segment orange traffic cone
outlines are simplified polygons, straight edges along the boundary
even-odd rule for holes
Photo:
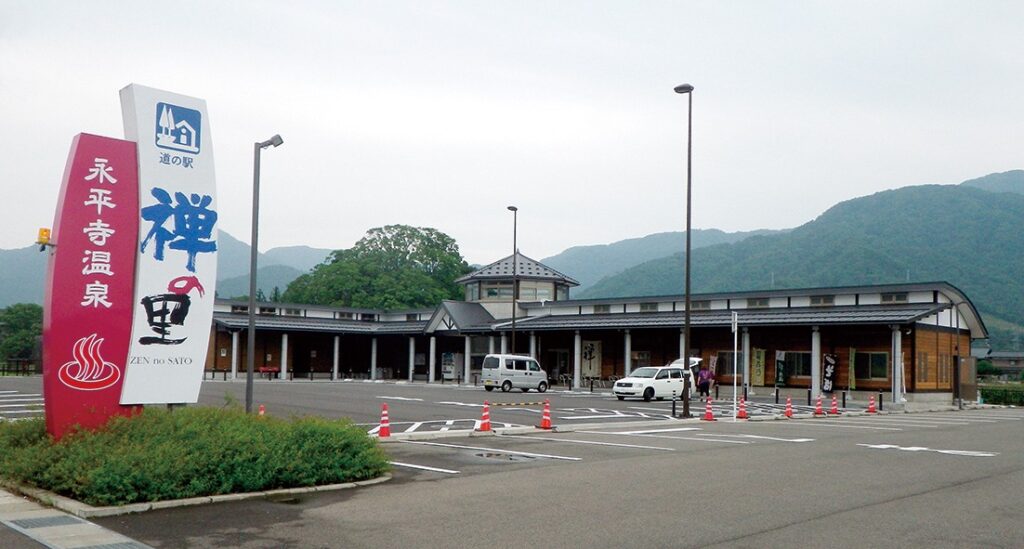
[[[265,414],[265,405],[261,404],[260,403],[258,410],[258,416],[264,416]]]
[[[716,421],[713,414],[712,403],[712,399],[709,395],[706,400],[706,409],[704,414],[701,419],[707,421]]]
[[[382,410],[381,415],[380,426],[378,432],[378,438],[387,438],[391,436],[390,429],[388,406],[386,403],[382,403]]]
[[[552,429],[552,425],[551,421],[550,412],[549,400],[545,399],[541,422],[539,428],[542,429],[548,430]]]
[[[481,422],[479,427],[475,430],[482,432],[491,432],[491,426],[489,406],[488,401],[485,401],[483,409]]]
[[[870,395],[869,400],[869,405],[867,411],[868,414],[873,414],[877,413],[874,395]]]
[[[748,419],[748,416],[745,405],[745,399],[741,397],[739,404],[739,407],[737,415],[737,419]]]
[[[792,418],[793,414],[791,397],[787,396],[785,410],[784,414],[786,418]]]
[[[839,415],[840,413],[838,407],[837,397],[834,393],[832,396],[831,407],[828,413],[835,415]]]
[[[816,405],[814,413],[815,416],[820,416],[825,415],[822,406],[822,398],[820,394],[819,394],[816,401]]]

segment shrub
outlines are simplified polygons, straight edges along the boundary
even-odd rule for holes
[[[994,366],[992,362],[987,360],[980,360],[977,364],[977,376],[996,376],[1002,373],[1000,369]]]
[[[985,404],[994,404],[1024,406],[1024,388],[1009,385],[1005,386],[980,386],[979,391]]]
[[[168,411],[152,407],[131,418],[115,417],[100,431],[75,431],[55,443],[46,433],[43,419],[0,423],[0,471],[10,479],[52,491],[95,505],[111,505],[364,480],[379,476],[389,469],[387,458],[370,436],[347,420],[304,418],[287,420],[249,415],[238,409],[195,407]]]

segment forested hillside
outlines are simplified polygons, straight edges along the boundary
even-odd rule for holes
[[[993,348],[1007,348],[1013,332],[1024,325],[1024,269],[1024,195],[989,192],[971,185],[959,186],[928,185],[898,189],[840,203],[816,219],[785,234],[752,237],[737,243],[712,246],[693,251],[693,293],[774,288],[856,285],[911,281],[947,281],[964,290],[984,315],[995,336]],[[577,297],[677,294],[683,289],[683,253],[651,261],[599,282],[591,290]]]

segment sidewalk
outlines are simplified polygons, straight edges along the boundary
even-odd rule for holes
[[[4,547],[43,547],[75,549],[105,548],[130,549],[147,549],[148,546],[87,521],[39,504],[25,498],[0,489],[0,544]]]

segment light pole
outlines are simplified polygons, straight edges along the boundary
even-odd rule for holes
[[[690,270],[691,262],[691,180],[692,158],[692,94],[694,87],[689,84],[682,84],[675,87],[674,92],[688,95],[687,163],[686,214],[685,251],[685,291],[684,314],[684,340],[683,357],[685,366],[689,370],[690,350],[691,343],[690,336],[691,292],[690,284],[691,274]],[[684,418],[689,416],[689,398],[684,398]]]
[[[248,320],[247,351],[246,398],[245,413],[251,413],[253,401],[253,387],[255,340],[255,322],[258,238],[259,192],[261,150],[271,146],[276,147],[282,144],[283,140],[280,135],[276,134],[268,140],[254,143],[254,165],[251,231],[251,251],[250,258]]]
[[[517,214],[518,208],[515,206],[508,206],[507,209],[513,213],[513,275],[512,310],[511,337],[511,354],[515,354],[516,344],[516,303],[518,295],[517,257]]]

